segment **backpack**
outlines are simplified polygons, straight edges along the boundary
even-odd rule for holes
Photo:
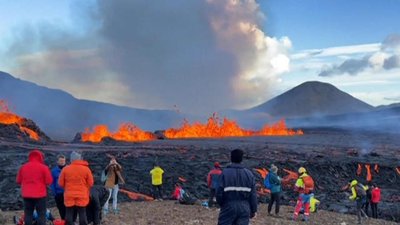
[[[106,182],[107,178],[107,176],[105,170],[102,170],[101,177],[101,181],[102,183]]]
[[[309,176],[306,176],[302,177],[302,179],[304,184],[304,188],[305,194],[307,194],[313,191],[314,189],[314,182],[311,176],[307,175]]]
[[[264,181],[264,184],[265,188],[270,189],[272,188],[272,185],[270,181],[270,174],[268,174]]]
[[[185,191],[182,195],[183,196],[179,199],[179,203],[182,204],[187,205],[191,205],[195,204],[196,200],[195,198],[191,197],[189,193]]]
[[[357,184],[355,188],[355,190],[358,198],[359,197],[365,197],[366,195],[366,190],[365,190],[363,185],[361,184]]]

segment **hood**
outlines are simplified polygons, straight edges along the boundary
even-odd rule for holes
[[[70,164],[72,165],[76,165],[89,166],[89,163],[87,161],[83,160],[75,160]]]
[[[29,162],[37,162],[44,163],[44,157],[42,152],[36,149],[32,151],[29,154],[28,158]]]

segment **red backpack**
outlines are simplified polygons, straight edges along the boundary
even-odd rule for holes
[[[308,194],[314,190],[314,182],[311,176],[308,175],[303,177],[302,178],[304,185],[304,190],[305,194]]]

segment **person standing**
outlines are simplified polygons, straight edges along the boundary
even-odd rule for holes
[[[33,215],[35,208],[38,215],[37,225],[46,225],[46,206],[47,186],[52,183],[52,177],[49,168],[44,163],[44,157],[42,152],[38,150],[34,150],[29,153],[28,158],[28,162],[21,166],[18,172],[16,179],[17,184],[21,185],[21,193],[23,198],[24,204],[24,213],[25,217],[24,219],[25,225],[33,225]]]
[[[364,186],[366,190],[366,200],[363,205],[364,211],[365,212],[368,217],[369,215],[369,211],[368,209],[371,205],[371,209],[372,211],[371,198],[372,200],[372,195],[371,191],[372,191],[371,187],[371,183],[369,181],[368,184]]]
[[[65,220],[65,211],[66,211],[64,203],[64,189],[60,187],[59,183],[58,185],[58,180],[62,169],[65,167],[66,163],[66,157],[62,154],[57,156],[57,166],[56,166],[51,170],[51,174],[53,179],[53,181],[50,187],[54,196],[54,197],[59,214],[62,220]]]
[[[162,201],[163,193],[162,195],[162,190],[163,178],[164,170],[157,164],[155,164],[153,169],[150,172],[152,179],[153,191],[153,195],[154,199]]]
[[[364,203],[366,200],[366,187],[360,183],[356,180],[352,180],[350,184],[350,187],[352,194],[349,198],[350,200],[355,201],[356,201],[357,216],[358,220],[358,224],[361,224],[361,217],[363,217],[368,218],[368,217],[365,212],[364,212],[362,207]]]
[[[125,184],[125,182],[123,178],[121,173],[122,171],[122,166],[118,163],[114,157],[112,158],[111,158],[110,162],[105,169],[105,173],[107,177],[105,183],[105,187],[108,189],[109,193],[108,197],[103,209],[105,215],[106,214],[108,213],[109,205],[109,201],[111,197],[113,198],[113,202],[112,207],[114,214],[118,214],[119,212],[117,205],[118,200],[119,184]]]
[[[254,176],[251,171],[247,169],[241,164],[244,152],[239,149],[235,149],[230,153],[231,160],[231,164],[225,168],[222,172],[216,194],[217,202],[221,207],[218,219],[218,225],[248,225],[250,221],[250,218],[255,218],[257,214],[257,197]]]
[[[295,191],[299,193],[293,217],[293,220],[297,220],[299,213],[300,212],[303,207],[304,209],[304,221],[308,221],[310,213],[310,200],[313,195],[314,186],[314,182],[311,176],[308,175],[306,170],[303,166],[298,169],[299,177],[295,184]]]
[[[278,169],[279,168],[274,165],[272,165],[270,169],[270,171],[266,179],[269,179],[269,181],[271,188],[270,187],[271,194],[271,198],[268,205],[268,215],[271,215],[271,212],[274,201],[275,203],[275,215],[278,216],[279,216],[280,203],[280,198],[282,190],[281,183],[281,178],[277,175]]]
[[[74,225],[73,219],[74,211],[76,210],[79,216],[79,225],[87,225],[86,211],[86,207],[89,203],[90,188],[92,187],[94,182],[92,173],[90,169],[87,161],[82,160],[82,156],[76,152],[72,152],[70,156],[71,164],[62,169],[59,179],[58,183],[64,190],[64,203],[66,207],[66,225]]]
[[[371,199],[372,217],[376,219],[378,218],[378,204],[381,200],[381,191],[379,187],[375,184],[374,183],[371,187],[372,190],[371,193],[372,196]]]
[[[216,189],[218,188],[219,179],[222,172],[221,167],[219,162],[215,162],[214,164],[214,168],[208,173],[207,180],[208,187],[210,191],[208,205],[208,207],[212,207],[214,203],[214,198],[216,193]]]

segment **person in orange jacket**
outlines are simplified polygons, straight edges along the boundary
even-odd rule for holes
[[[38,216],[37,225],[45,225],[46,221],[46,206],[47,188],[52,182],[52,177],[49,169],[44,163],[44,157],[42,152],[38,150],[34,150],[29,153],[28,162],[26,163],[19,169],[16,180],[17,184],[21,185],[21,192],[24,202],[24,214],[26,215],[24,219],[24,224],[31,225],[33,222],[33,213],[36,208]]]
[[[92,173],[88,166],[89,165],[87,161],[82,160],[82,156],[76,152],[72,152],[70,158],[71,164],[65,167],[61,172],[58,183],[64,190],[64,203],[66,207],[66,225],[74,225],[73,219],[74,209],[78,212],[80,225],[87,225],[86,211],[86,207],[89,203],[90,195],[90,188],[93,186],[94,182]]]

